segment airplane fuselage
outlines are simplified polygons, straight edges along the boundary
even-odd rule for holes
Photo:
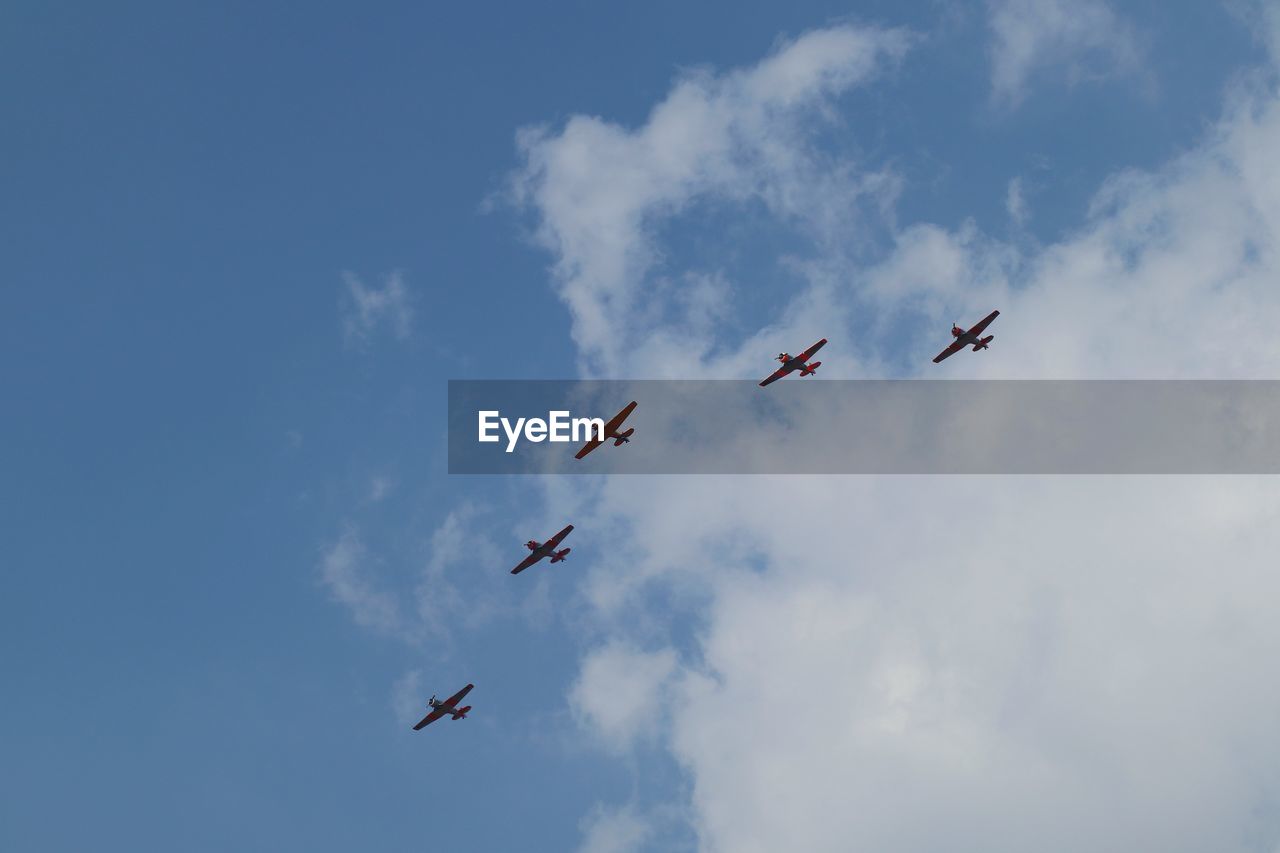
[[[805,362],[803,358],[799,357],[795,357],[783,363],[783,366],[790,371],[801,369],[805,366]]]
[[[796,371],[804,371],[808,365],[803,357],[798,356],[782,362],[782,366],[788,373]]]
[[[550,542],[546,542],[534,549],[531,549],[531,555],[540,560],[552,554],[554,547]]]
[[[561,555],[557,560],[558,553],[550,541],[535,548],[530,549],[532,558],[535,563],[545,558],[551,557],[553,562],[558,562],[563,560],[565,556]],[[563,554],[566,556],[570,549],[564,549]]]
[[[979,350],[988,348],[990,337],[985,339],[970,331],[966,331],[961,334],[956,336],[956,341],[962,345],[962,347],[973,346],[975,352]]]
[[[433,699],[428,701],[429,707],[433,710],[443,710],[448,714],[453,715],[457,718],[458,713],[463,710],[453,706],[446,706],[445,702]]]

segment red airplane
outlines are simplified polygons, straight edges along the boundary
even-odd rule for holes
[[[516,575],[549,555],[552,564],[564,561],[572,549],[568,548],[559,551],[555,550],[556,546],[574,529],[571,523],[545,543],[540,543],[535,540],[527,541],[526,546],[532,553],[510,572]]]
[[[447,700],[439,701],[433,695],[429,701],[429,706],[432,710],[423,719],[413,726],[415,732],[446,715],[452,715],[453,720],[464,719],[471,709],[470,705],[458,708],[457,703],[465,697],[473,688],[474,684],[468,684]]]
[[[975,352],[988,348],[990,342],[994,339],[993,335],[982,338],[978,337],[995,318],[999,316],[1000,311],[996,310],[967,331],[954,324],[950,332],[956,340],[933,359],[933,363],[939,363],[967,346],[972,345]]]
[[[604,438],[592,437],[575,455],[575,459],[581,459],[601,445],[606,440],[612,439],[615,446],[619,446],[630,441],[630,436],[635,432],[633,427],[619,433],[619,429],[624,421],[637,406],[637,401],[632,401],[604,426]]]
[[[799,355],[794,357],[784,351],[775,358],[784,365],[767,378],[759,383],[760,387],[764,387],[772,383],[796,370],[801,370],[801,377],[805,377],[814,373],[822,362],[806,363],[819,349],[827,343],[827,339],[824,338]]]

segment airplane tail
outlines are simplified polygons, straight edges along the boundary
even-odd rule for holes
[[[552,564],[564,561],[567,556],[571,551],[571,548],[564,548],[566,549],[553,553],[550,561]]]
[[[634,433],[634,428],[628,428],[627,430],[619,434],[615,437],[614,446],[619,446],[630,441],[629,437]]]
[[[974,346],[973,351],[976,352],[988,348],[990,342],[994,339],[994,335],[990,335],[980,339]]]
[[[456,720],[465,718],[468,712],[471,710],[472,706],[466,706],[453,712],[452,719]]]
[[[819,361],[804,366],[801,371],[801,377],[809,376],[814,373],[823,362]]]

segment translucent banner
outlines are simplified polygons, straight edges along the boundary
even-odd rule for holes
[[[1280,472],[1280,381],[1033,381],[827,380],[791,378],[762,389],[754,381],[449,381],[448,466],[454,474],[1272,474]],[[610,423],[634,401],[635,407],[612,429]]]

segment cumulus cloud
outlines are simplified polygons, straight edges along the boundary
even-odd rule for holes
[[[648,653],[621,643],[614,643],[592,651],[583,662],[580,675],[570,694],[571,706],[587,725],[595,730],[609,748],[626,748],[641,736],[651,736],[664,721],[658,711],[665,706],[668,681],[676,666],[675,654],[669,649]]]
[[[343,276],[345,288],[342,322],[344,339],[348,346],[363,346],[376,334],[385,328],[394,338],[402,340],[409,337],[413,318],[412,298],[401,273],[396,271],[384,277],[381,287],[367,285],[353,273],[345,272]]]
[[[1085,225],[1072,237],[1027,257],[976,233],[931,231],[932,240],[907,245],[887,262],[890,268],[948,260],[953,269],[978,273],[902,282],[902,292],[890,275],[880,289],[883,310],[894,312],[962,303],[968,316],[997,306],[1002,309],[997,338],[1010,357],[965,365],[965,375],[1016,377],[1179,378],[1270,378],[1280,357],[1280,342],[1265,331],[1280,321],[1280,305],[1273,286],[1280,260],[1276,252],[1280,223],[1280,184],[1269,164],[1271,151],[1280,141],[1280,107],[1269,82],[1264,89],[1236,92],[1226,114],[1205,143],[1153,173],[1121,172],[1101,187]],[[948,361],[944,376],[958,369]]]
[[[620,752],[653,740],[637,716],[645,700],[667,702],[656,737],[688,774],[693,827],[703,849],[1263,850],[1279,841],[1280,689],[1268,676],[1280,646],[1280,628],[1268,606],[1280,593],[1273,555],[1280,547],[1280,503],[1269,480],[1242,478],[611,478],[606,480],[578,516],[611,550],[589,573],[582,595],[604,640],[586,649],[573,695],[582,725]],[[1232,92],[1220,122],[1194,149],[1151,172],[1120,172],[1106,183],[1079,229],[1050,246],[1014,247],[968,224],[886,223],[891,239],[870,262],[831,251],[822,218],[805,222],[814,252],[782,313],[718,355],[688,350],[659,310],[643,328],[646,349],[614,348],[610,341],[629,341],[646,268],[663,250],[658,226],[707,193],[745,203],[756,191],[755,172],[714,146],[695,170],[652,184],[648,158],[627,157],[659,125],[664,136],[701,135],[710,108],[655,118],[682,97],[683,80],[640,132],[579,118],[523,141],[540,229],[585,356],[634,377],[678,363],[691,375],[753,375],[747,367],[819,326],[857,372],[923,372],[951,320],[973,321],[995,306],[1003,310],[992,351],[953,359],[929,375],[1034,377],[1263,377],[1279,364],[1280,185],[1269,153],[1280,149],[1280,106],[1272,68]],[[811,197],[816,188],[803,167],[770,176],[773,198]],[[599,149],[646,168],[588,182]],[[1038,49],[1052,53],[1062,43],[1116,50],[1061,31]],[[1031,64],[1013,53],[1002,79],[1021,87]],[[1113,20],[1086,3],[1089,33]],[[781,222],[793,215],[785,204],[768,208]],[[840,181],[857,185],[862,174],[850,167]],[[616,681],[639,672],[634,692]]]
[[[1167,850],[1249,849],[1229,842],[1240,832],[1276,838],[1276,814],[1268,812],[1280,742],[1268,721],[1280,707],[1280,691],[1264,677],[1280,642],[1266,605],[1280,590],[1269,567],[1280,503],[1266,481],[1110,480],[701,478],[685,489],[647,479],[609,488],[612,510],[648,526],[655,501],[667,516],[696,517],[700,535],[691,555],[648,554],[645,584],[679,590],[698,583],[705,592],[683,601],[682,614],[701,614],[696,664],[670,672],[670,750],[693,779],[694,824],[705,850],[835,849],[934,850],[945,842],[961,849],[1130,849],[1148,844]],[[718,544],[735,537],[758,559],[725,559]]]
[[[1133,73],[1141,67],[1142,51],[1132,26],[1114,12],[1105,0],[987,0],[988,20],[992,35],[991,57],[993,93],[998,100],[1014,104],[1024,97],[1029,80],[1037,70],[1049,67],[1064,68],[1069,81],[1085,80],[1117,73]]]
[[[683,76],[640,128],[629,129],[597,117],[573,116],[562,128],[528,127],[517,138],[524,166],[511,179],[514,199],[537,213],[536,239],[553,254],[555,285],[572,313],[574,335],[587,369],[604,376],[618,372],[621,356],[653,331],[665,331],[653,305],[644,305],[641,285],[654,286],[653,269],[660,256],[653,225],[684,210],[693,200],[721,199],[737,203],[760,201],[779,218],[806,221],[832,235],[843,233],[859,198],[892,196],[896,184],[888,174],[854,172],[845,164],[825,162],[810,143],[806,131],[837,95],[862,82],[905,52],[911,39],[903,31],[839,27],[811,32],[783,44],[756,66],[719,75],[703,69]],[[717,279],[691,276],[680,290],[701,305],[721,301]],[[710,330],[708,323],[682,328],[686,338]]]

